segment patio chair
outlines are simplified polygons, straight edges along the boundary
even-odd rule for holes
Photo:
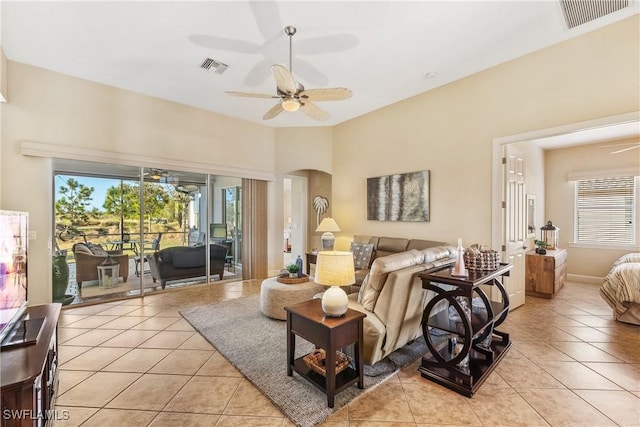
[[[194,246],[203,245],[204,243],[205,237],[205,233],[201,231],[196,230],[192,230],[194,231],[191,231],[188,237],[188,246]]]
[[[97,267],[109,256],[119,263],[119,274],[123,281],[127,282],[129,267],[129,256],[116,251],[106,251],[99,245],[88,243],[75,243],[72,248],[76,263],[76,281],[80,290],[82,287],[82,283],[86,281],[98,280],[98,271]]]
[[[150,253],[157,252],[160,248],[160,243],[163,233],[159,232],[157,237],[153,239],[150,245],[144,244],[141,251],[145,254],[143,259],[142,255],[140,254],[134,257],[135,265],[135,274],[139,277],[144,270],[144,266],[140,267],[140,263],[148,262],[148,256]]]

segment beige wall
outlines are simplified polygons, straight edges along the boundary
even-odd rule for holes
[[[602,278],[609,270],[613,261],[625,253],[633,251],[640,251],[640,245],[634,248],[596,249],[573,247],[569,246],[573,242],[574,218],[574,182],[568,181],[568,173],[573,172],[584,172],[632,168],[640,173],[640,156],[637,151],[615,154],[608,153],[620,147],[612,148],[600,147],[605,144],[586,145],[546,151],[545,156],[546,169],[545,176],[546,208],[545,213],[547,218],[552,220],[554,224],[560,228],[559,241],[559,246],[568,249],[568,261],[567,270],[569,274],[582,276]],[[636,241],[640,243],[640,227],[637,227]],[[637,142],[637,139],[616,141],[617,143],[632,142]],[[635,210],[640,213],[640,199]]]
[[[313,208],[314,197],[318,196],[325,197],[329,202],[326,212],[319,217],[321,222],[323,218],[332,217],[333,200],[332,199],[332,176],[324,172],[316,171],[308,171],[308,186],[309,190],[308,197],[308,203],[309,209],[308,213],[307,242],[307,250],[310,251],[314,249],[321,249],[322,247],[320,238],[323,233],[315,231],[317,227],[317,213]]]
[[[332,174],[332,213],[343,231],[338,234],[338,249],[347,245],[352,234],[371,234],[427,238],[452,241],[461,236],[465,243],[491,243],[491,147],[493,138],[639,110],[639,34],[637,18],[631,18],[368,114],[335,127],[274,129],[9,61],[7,74],[10,103],[2,105],[0,168],[0,207],[31,212],[31,229],[38,233],[30,248],[30,295],[32,303],[50,301],[50,258],[52,189],[50,160],[20,155],[20,140],[107,151],[126,157],[150,155],[167,160],[188,161],[273,173],[276,179],[268,184],[269,269],[276,272],[282,264],[283,175],[300,170],[316,170]],[[398,223],[366,221],[365,184],[367,176],[431,169],[431,223]]]
[[[496,138],[635,111],[640,107],[640,63],[639,28],[637,16],[612,25],[536,52],[434,90],[381,109],[334,127],[333,150],[333,188],[334,216],[342,229],[337,241],[338,247],[344,249],[353,234],[366,234],[425,238],[453,242],[460,236],[465,244],[477,243],[492,244],[492,141]],[[409,172],[420,170],[431,170],[431,221],[426,223],[366,221],[366,178],[383,174]]]
[[[20,155],[20,141],[29,141],[116,153],[122,159],[132,156],[151,156],[168,161],[197,162],[210,165],[213,171],[217,165],[273,173],[275,164],[274,129],[122,90],[9,61],[8,72],[10,103],[2,105],[2,148],[1,205],[3,209],[21,210],[30,212],[30,229],[37,232],[37,239],[30,242],[30,303],[49,302],[51,293],[50,246],[52,230],[52,188],[51,163],[49,159]]]
[[[299,175],[307,177],[309,190],[308,197],[313,198],[314,187],[317,181],[314,175],[315,171],[331,174],[332,168],[332,127],[310,127],[308,128],[281,128],[275,129],[275,181],[269,185],[269,228],[270,232],[269,255],[269,272],[274,275],[284,267],[282,252],[283,243],[282,238],[282,229],[284,214],[284,203],[282,198],[283,188],[283,179],[285,175]],[[313,235],[308,235],[307,246],[313,243]],[[312,206],[308,207],[308,216],[313,215]]]

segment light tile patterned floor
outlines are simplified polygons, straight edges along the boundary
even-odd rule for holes
[[[379,426],[457,425],[480,426],[581,426],[640,425],[640,327],[614,322],[608,307],[598,295],[598,286],[568,282],[553,300],[528,297],[525,305],[511,312],[501,329],[511,334],[513,346],[505,358],[473,398],[469,399],[424,379],[417,371],[417,361],[332,416],[323,424],[327,426]],[[60,322],[60,381],[57,410],[68,410],[69,420],[55,422],[54,426],[289,426],[294,425],[178,315],[181,309],[260,293],[260,281],[246,281],[194,286],[136,299],[63,310]]]

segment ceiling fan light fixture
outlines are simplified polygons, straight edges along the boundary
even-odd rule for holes
[[[285,98],[281,103],[282,108],[286,111],[289,112],[296,112],[300,107],[300,103],[297,99],[293,98]]]

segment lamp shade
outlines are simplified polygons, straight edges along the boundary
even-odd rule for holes
[[[316,274],[314,280],[318,284],[332,286],[324,292],[322,300],[322,307],[325,314],[329,316],[338,317],[346,313],[348,306],[348,298],[346,292],[339,287],[343,286],[347,286],[355,283],[355,277],[353,255],[351,252],[324,251],[317,253]]]
[[[324,218],[315,231],[318,232],[337,232],[341,231],[334,219],[327,217],[329,218]]]
[[[341,231],[337,224],[333,218],[324,218],[317,228],[315,232],[323,232],[323,235],[321,237],[322,247],[324,251],[333,251],[334,247],[335,237],[333,234],[333,232]]]

